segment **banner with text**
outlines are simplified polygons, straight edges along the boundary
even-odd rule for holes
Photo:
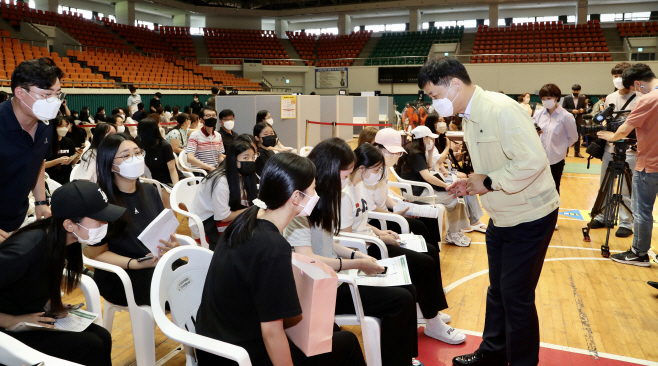
[[[336,68],[315,68],[315,81],[316,79],[315,87],[316,89],[331,88],[348,88],[348,67],[338,67]]]

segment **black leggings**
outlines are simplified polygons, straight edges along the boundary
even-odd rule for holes
[[[365,315],[380,318],[381,322],[381,357],[383,366],[411,365],[411,358],[418,356],[417,324],[415,303],[416,291],[414,285],[394,287],[381,287],[359,286],[359,290],[361,301]],[[338,287],[336,303],[336,314],[355,314],[351,293],[348,285],[344,284]]]
[[[47,355],[88,366],[112,366],[111,358],[112,342],[111,334],[104,328],[95,324],[91,324],[85,331],[81,332],[56,331],[44,330],[34,330],[22,332],[9,332],[0,330],[30,347]]]
[[[438,243],[442,237],[438,227],[438,219],[426,218],[417,218],[417,219],[405,217],[403,216],[408,223],[410,232],[414,233],[414,234],[423,236],[427,244],[430,244],[438,249]],[[387,229],[401,234],[401,227],[396,222],[386,221]],[[381,230],[380,220],[374,219],[370,219],[368,223],[373,226]]]
[[[365,361],[357,338],[353,333],[345,331],[339,331],[333,333],[332,344],[332,351],[324,354],[308,357],[296,346],[288,339],[292,361],[294,365],[307,366],[365,366]],[[236,362],[207,353],[203,351],[197,350],[198,363],[200,366],[211,365],[216,366],[227,365],[237,365]],[[267,365],[272,365],[270,361]]]
[[[550,166],[552,176],[554,180],[557,192],[560,193],[560,189],[561,177],[562,176],[565,165],[565,161],[564,159],[559,162]],[[578,142],[577,141],[576,146],[578,146]]]

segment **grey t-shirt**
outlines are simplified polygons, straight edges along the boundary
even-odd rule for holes
[[[319,227],[315,226],[311,228],[307,217],[296,217],[284,230],[283,235],[290,244],[292,246],[311,246],[314,254],[330,258],[339,258],[333,250],[333,235]]]

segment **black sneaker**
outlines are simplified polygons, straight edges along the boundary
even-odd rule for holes
[[[616,231],[615,236],[618,237],[625,238],[630,236],[633,235],[633,231],[630,229],[623,227],[621,227]]]
[[[636,255],[630,248],[629,250],[625,252],[612,255],[611,258],[613,261],[625,264],[628,264],[645,267],[649,267],[651,265],[649,259],[649,255],[640,256]]]
[[[590,229],[595,229],[604,228],[604,224],[601,222],[597,220],[593,220],[590,225]]]

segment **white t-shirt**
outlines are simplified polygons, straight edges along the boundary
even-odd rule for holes
[[[365,235],[375,236],[374,232],[368,225],[368,213],[369,209],[374,209],[374,207],[368,204],[362,191],[363,185],[362,183],[358,184],[356,188],[348,178],[346,187],[341,191],[341,229],[352,228],[352,232]]]
[[[130,95],[128,98],[128,107],[129,105],[131,115],[138,111],[138,103],[142,103],[141,96],[138,94],[134,95],[136,96]]]
[[[220,221],[226,219],[231,213],[231,209],[229,205],[229,197],[230,193],[228,183],[225,176],[221,176],[214,180],[214,190],[212,187],[212,182],[206,179],[202,180],[198,192],[193,201],[190,211],[198,216],[203,221],[214,215],[214,221]]]
[[[624,106],[631,96],[635,95],[634,90],[622,96],[618,90],[607,96],[605,100],[604,107],[607,108],[610,104],[614,104],[616,111],[622,110],[623,105]],[[640,98],[637,94],[623,110],[631,110]],[[614,150],[614,145],[609,141],[606,145],[606,151],[612,153]],[[627,148],[627,154],[637,155],[637,152]],[[629,114],[625,114],[621,116],[626,116]]]
[[[363,196],[367,203],[369,208],[375,209],[377,207],[387,209],[386,204],[387,199],[389,191],[388,186],[388,175],[387,170],[384,170],[384,177],[377,184],[372,186],[366,185],[362,182],[357,185],[361,189]]]
[[[83,152],[79,163],[79,167],[75,171],[73,179],[86,180],[96,183],[97,179],[96,170],[96,159],[95,154],[88,153],[88,147]]]

